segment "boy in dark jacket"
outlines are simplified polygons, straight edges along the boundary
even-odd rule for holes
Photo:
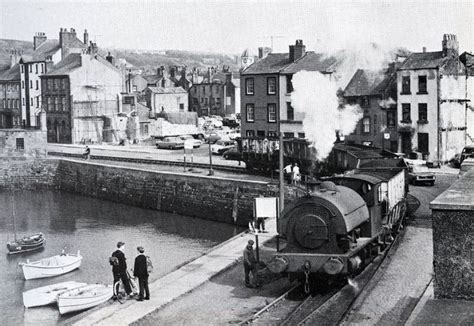
[[[147,266],[147,259],[144,253],[144,248],[141,246],[137,247],[138,255],[135,259],[134,270],[134,276],[138,277],[139,283],[139,296],[138,301],[149,300],[150,298],[150,294],[148,284],[148,278],[149,276]]]
[[[112,257],[116,257],[118,260],[118,264],[113,266],[112,270],[114,279],[114,285],[121,279],[123,283],[125,291],[130,298],[132,294],[132,292],[129,279],[127,273],[127,267],[126,260],[124,252],[125,248],[125,243],[120,241],[117,244],[117,250],[112,253]]]

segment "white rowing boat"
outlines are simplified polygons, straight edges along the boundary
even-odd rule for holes
[[[41,278],[51,277],[67,273],[75,269],[79,268],[82,261],[82,257],[79,250],[77,254],[63,254],[39,260],[40,261],[30,262],[28,259],[26,263],[19,263],[22,267],[23,272],[25,280]]]
[[[60,314],[64,314],[72,312],[79,311],[91,308],[103,303],[112,298],[113,294],[113,290],[112,286],[110,286],[99,284],[94,284],[92,285],[88,285],[61,293],[58,297],[58,306]]]
[[[58,295],[66,291],[77,288],[87,285],[87,283],[72,281],[67,281],[46,286],[40,287],[23,292],[23,303],[26,308],[41,306],[51,304],[57,302]]]

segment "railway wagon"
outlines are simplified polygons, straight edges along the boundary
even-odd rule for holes
[[[286,246],[276,253],[268,265],[269,269],[277,273],[287,273],[291,279],[297,278],[304,282],[306,288],[321,285],[321,280],[328,281],[346,278],[358,273],[378,255],[392,239],[405,215],[406,209],[405,173],[403,169],[376,170],[356,170],[345,175],[327,178],[322,182],[311,185],[307,195],[287,205],[279,220],[278,229],[280,236],[286,240]]]

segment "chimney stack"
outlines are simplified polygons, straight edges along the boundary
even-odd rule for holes
[[[296,40],[296,42],[294,48],[294,61],[298,60],[299,59],[304,56],[306,51],[305,50],[305,45],[303,45],[303,41],[301,40]]]
[[[295,47],[294,45],[290,45],[289,48],[289,60],[290,62],[294,62],[295,60]]]
[[[13,49],[10,53],[10,68],[17,64],[18,63],[21,56],[21,54],[20,50]]]
[[[425,53],[426,53],[427,49],[426,47],[422,47],[422,52]]]
[[[47,40],[47,38],[44,32],[37,32],[34,37],[33,43],[34,47],[34,51],[35,50],[43,43]]]
[[[110,52],[109,51],[107,57],[106,55],[106,60],[108,61],[113,65],[115,65],[115,61],[113,56],[112,56]]]
[[[459,54],[459,46],[456,35],[452,34],[444,34],[443,36],[442,47],[443,57],[448,57],[457,58]]]
[[[258,58],[261,59],[262,59],[264,54],[263,49],[263,47],[259,47],[258,50]]]
[[[89,37],[87,29],[84,30],[83,38],[83,42],[86,46],[89,42]]]
[[[69,54],[69,50],[73,45],[76,38],[76,33],[74,29],[70,27],[70,31],[67,30],[67,28],[60,28],[59,38],[61,51],[61,59],[63,59]]]

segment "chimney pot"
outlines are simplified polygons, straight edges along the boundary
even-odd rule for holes
[[[425,53],[426,53],[427,48],[426,47],[422,47],[422,52]]]

